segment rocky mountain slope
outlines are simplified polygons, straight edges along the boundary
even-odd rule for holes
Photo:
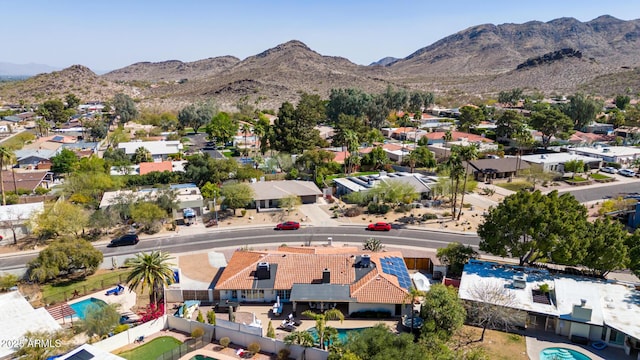
[[[137,63],[98,77],[88,69],[78,66],[49,74],[40,75],[23,82],[0,86],[1,101],[13,102],[23,98],[35,100],[72,92],[87,100],[109,99],[118,90],[137,97],[143,106],[157,106],[168,109],[177,109],[191,102],[212,99],[224,107],[230,107],[242,97],[262,108],[276,108],[284,101],[297,101],[301,92],[316,93],[327,97],[331,88],[356,87],[368,92],[380,92],[389,85],[429,91],[444,95],[467,93],[479,95],[494,95],[499,91],[519,87],[529,91],[569,94],[581,89],[604,95],[619,93],[640,81],[640,71],[634,70],[640,63],[640,20],[624,21],[608,16],[602,16],[584,23],[572,18],[561,18],[544,23],[534,21],[523,24],[478,25],[449,36],[417,51],[403,59],[386,58],[367,66],[357,65],[344,58],[320,55],[299,41],[293,40],[242,60],[229,56],[205,59],[193,62],[169,61],[157,63]]]

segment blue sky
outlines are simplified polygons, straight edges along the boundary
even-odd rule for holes
[[[282,0],[232,0],[228,1],[164,0],[147,1],[143,0],[2,0],[0,6],[3,14],[0,26],[2,45],[0,61],[20,64],[37,63],[60,67],[81,64],[96,70],[111,70],[141,61],[183,60],[190,61],[212,57],[230,55],[243,59],[295,38],[323,55],[341,56],[359,64],[368,64],[387,56],[403,57],[444,37],[471,26],[487,23],[521,23],[533,20],[547,21],[560,17],[573,17],[584,22],[605,14],[625,20],[640,18],[640,0],[606,0],[468,1],[397,0],[393,1],[361,0],[288,1]]]

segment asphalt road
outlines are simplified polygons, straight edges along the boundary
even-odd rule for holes
[[[569,192],[581,203],[592,201],[600,200],[616,196],[621,194],[636,193],[640,193],[640,182],[635,182],[634,182],[598,187],[594,187],[581,190],[575,190]]]
[[[379,240],[385,245],[391,246],[395,245],[430,248],[441,248],[452,242],[458,242],[478,248],[479,238],[474,234],[469,235],[425,230],[393,229],[388,232],[370,232],[361,227],[344,226],[340,227],[313,227],[292,231],[279,231],[263,228],[257,228],[242,230],[216,230],[203,234],[163,237],[146,239],[142,238],[138,245],[113,248],[107,248],[105,243],[95,246],[104,253],[105,258],[117,255],[125,255],[154,250],[163,250],[169,252],[186,252],[228,247],[239,247],[263,244],[294,244],[317,245],[326,244],[329,236],[334,241],[340,243],[361,243],[369,237],[374,237]],[[26,263],[37,256],[36,252],[27,254],[15,255],[6,255],[0,258],[0,270],[11,270],[24,268]]]

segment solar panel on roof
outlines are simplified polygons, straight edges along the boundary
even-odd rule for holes
[[[52,139],[52,141],[56,141],[60,142],[64,140],[64,137],[62,136],[54,136]]]

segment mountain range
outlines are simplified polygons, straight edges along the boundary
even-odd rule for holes
[[[61,71],[39,75],[23,81],[1,86],[0,95],[4,101],[14,102],[21,98],[35,99],[61,96],[70,91],[87,100],[104,100],[121,91],[139,99],[142,104],[167,109],[176,109],[198,100],[214,99],[220,105],[229,107],[243,97],[263,108],[276,108],[284,101],[296,102],[301,92],[314,93],[326,96],[332,88],[356,87],[368,92],[379,92],[390,86],[429,91],[444,98],[456,95],[491,96],[500,91],[518,87],[530,92],[570,94],[579,91],[606,96],[610,96],[631,89],[639,90],[640,82],[640,20],[625,21],[606,15],[587,22],[581,22],[573,18],[561,18],[546,22],[533,21],[522,24],[484,24],[468,28],[420,49],[403,59],[385,58],[366,66],[355,64],[345,58],[321,55],[295,39],[242,60],[232,56],[215,57],[191,62],[173,60],[155,63],[141,62],[98,76],[86,67],[76,65]]]

